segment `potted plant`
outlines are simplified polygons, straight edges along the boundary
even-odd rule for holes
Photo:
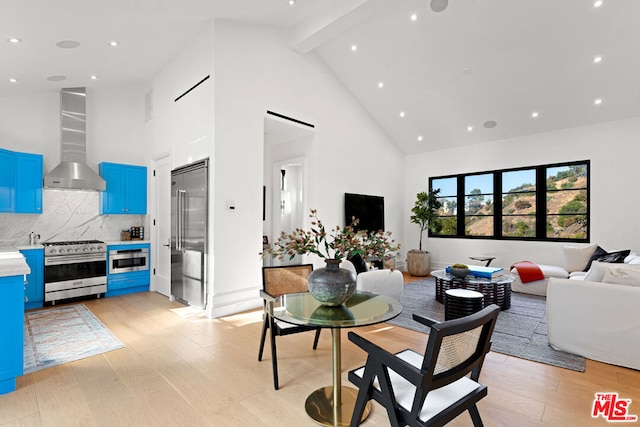
[[[310,230],[297,229],[288,234],[283,231],[272,246],[264,250],[262,256],[270,255],[281,259],[287,256],[292,259],[297,255],[305,255],[314,254],[325,260],[326,268],[315,269],[308,278],[309,289],[316,299],[326,305],[340,305],[351,297],[355,289],[355,276],[351,271],[339,268],[340,261],[359,254],[364,259],[375,257],[383,260],[391,254],[398,251],[400,247],[391,237],[391,232],[379,231],[375,233],[368,233],[363,230],[357,232],[355,228],[360,221],[356,218],[352,218],[352,223],[342,228],[338,226],[327,232],[324,225],[317,216],[317,211],[313,208],[310,212],[311,224]]]
[[[427,276],[430,272],[430,253],[422,249],[423,236],[424,231],[432,227],[432,222],[437,216],[437,212],[441,206],[441,202],[437,199],[440,189],[429,191],[429,193],[423,192],[418,193],[414,206],[411,210],[412,214],[410,218],[411,222],[417,224],[420,229],[419,248],[411,250],[407,252],[407,269],[410,274],[414,276]]]

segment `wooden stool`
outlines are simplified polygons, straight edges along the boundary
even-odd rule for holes
[[[444,292],[445,320],[449,320],[467,316],[483,309],[484,302],[484,297],[482,293],[465,289],[450,289]]]

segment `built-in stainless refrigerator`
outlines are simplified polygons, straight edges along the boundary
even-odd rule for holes
[[[186,304],[198,307],[205,308],[206,302],[208,276],[207,272],[208,258],[207,254],[208,242],[208,158],[173,170],[171,180],[171,298]]]

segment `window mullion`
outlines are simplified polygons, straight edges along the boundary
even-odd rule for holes
[[[546,167],[537,167],[536,170],[536,239],[546,239],[547,215],[547,192],[546,171]]]
[[[493,204],[494,208],[494,238],[502,238],[502,172],[494,172],[494,200]]]

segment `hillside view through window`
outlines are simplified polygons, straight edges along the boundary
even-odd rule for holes
[[[589,195],[589,161],[566,164],[546,165],[526,168],[430,178],[430,190],[440,189],[439,198],[441,206],[429,236],[440,237],[469,237],[538,240],[588,241]],[[461,211],[457,206],[464,206]]]

